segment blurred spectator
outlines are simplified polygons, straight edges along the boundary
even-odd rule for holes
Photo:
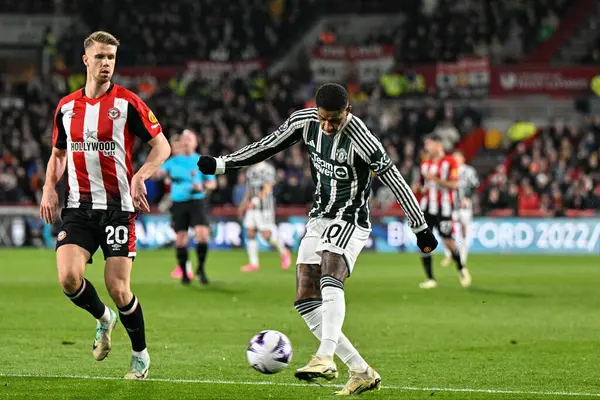
[[[505,199],[503,195],[498,188],[492,187],[489,191],[485,200],[482,207],[484,212],[488,213],[496,209],[503,209],[508,208],[508,204]]]
[[[217,186],[216,190],[212,192],[210,196],[210,200],[211,204],[216,205],[224,205],[232,203],[232,193],[228,183],[228,179],[226,175],[220,175],[217,179]]]
[[[535,211],[540,209],[540,200],[538,195],[533,189],[529,181],[525,180],[522,185],[522,190],[519,196],[518,201],[518,210],[520,214],[524,211]]]
[[[246,185],[246,177],[245,173],[239,173],[238,175],[237,182],[234,186],[232,192],[232,201],[235,206],[239,206],[241,204],[245,194],[246,188],[245,183]]]

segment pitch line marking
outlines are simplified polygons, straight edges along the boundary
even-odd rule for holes
[[[501,394],[563,396],[600,397],[600,393],[589,393],[546,391],[525,391],[513,390],[491,389],[453,388],[397,386],[386,386],[382,385],[381,389],[387,390],[406,391],[426,391],[480,393]],[[240,381],[218,380],[179,379],[159,378],[148,378],[143,381],[174,383],[212,384],[223,385],[238,385],[261,386],[305,387],[309,384],[293,383],[285,383],[266,381]],[[65,375],[53,375],[18,373],[0,373],[0,377],[34,378],[57,379],[99,380],[110,380],[123,381],[122,377],[111,376]],[[322,385],[325,387],[334,389],[344,387],[341,385]]]

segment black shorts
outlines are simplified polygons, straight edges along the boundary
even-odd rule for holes
[[[209,218],[209,210],[205,199],[198,199],[181,202],[173,202],[171,209],[172,219],[172,225],[175,232],[187,231],[189,227],[202,226],[209,226],[210,223]]]
[[[114,210],[65,209],[61,213],[62,223],[57,236],[56,249],[65,244],[74,244],[87,250],[90,254],[90,264],[93,255],[99,247],[103,250],[105,260],[109,257],[125,257],[136,258],[136,245],[135,222],[137,213]]]
[[[453,229],[453,222],[451,216],[443,216],[426,213],[424,213],[425,218],[426,222],[430,229],[437,229],[441,237],[445,239],[449,239],[453,237],[452,235]]]

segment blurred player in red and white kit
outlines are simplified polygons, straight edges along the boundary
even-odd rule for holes
[[[118,321],[118,314],[100,300],[94,287],[84,276],[86,263],[91,263],[95,252],[100,246],[106,260],[104,274],[106,287],[117,308],[122,323],[126,329],[132,344],[132,357],[129,372],[125,375],[125,379],[143,379],[147,376],[150,360],[146,347],[144,319],[140,303],[130,288],[130,275],[136,252],[135,222],[138,211],[150,211],[146,196],[145,180],[152,176],[169,156],[170,147],[154,114],[138,96],[123,87],[111,83],[119,41],[108,32],[93,32],[85,41],[83,60],[87,70],[87,78],[85,87],[63,98],[56,109],[53,136],[53,149],[47,168],[39,216],[49,223],[55,223],[58,199],[55,187],[67,169],[67,188],[66,203],[61,213],[62,223],[57,239],[56,254],[59,281],[65,294],[73,303],[89,312],[97,321],[92,355],[99,361],[105,359],[111,349],[111,334]],[[143,166],[134,174],[132,163],[133,147],[136,137],[149,144],[152,148]]]
[[[450,250],[452,257],[456,263],[460,282],[463,287],[468,287],[471,283],[470,272],[462,263],[460,254],[452,235],[454,202],[455,191],[458,185],[458,166],[455,159],[451,155],[447,155],[444,150],[440,138],[436,135],[430,135],[425,138],[424,145],[426,157],[420,166],[420,181],[415,190],[420,192],[421,196],[420,203],[428,226],[435,227],[444,241],[444,246]],[[438,285],[434,278],[432,267],[432,258],[431,253],[421,253],[422,260],[427,280],[420,284],[420,288],[429,289],[434,288]]]

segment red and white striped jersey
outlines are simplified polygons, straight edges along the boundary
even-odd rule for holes
[[[420,179],[423,191],[420,201],[421,208],[425,213],[447,217],[451,217],[454,205],[455,190],[444,187],[431,180],[427,180],[424,176],[432,174],[442,180],[447,181],[458,180],[459,177],[457,164],[454,158],[450,155],[446,155],[438,161],[428,160],[423,161],[420,166]]]
[[[63,98],[59,103],[55,114],[53,136],[53,147],[67,151],[67,185],[66,208],[75,208],[135,212],[129,186],[133,175],[132,156],[133,147],[136,136],[147,142],[162,132],[160,123],[145,103],[134,93],[118,85],[111,84],[108,90],[98,98],[90,98],[86,96],[85,89],[81,89]]]

